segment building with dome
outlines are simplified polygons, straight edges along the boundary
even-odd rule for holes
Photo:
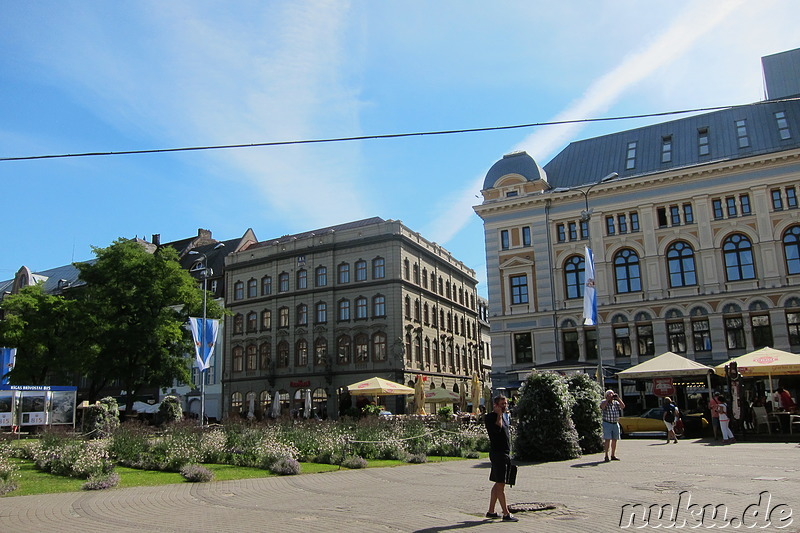
[[[669,351],[712,366],[765,345],[800,353],[800,213],[797,195],[800,178],[800,49],[762,58],[768,96],[764,101],[573,142],[542,167],[526,152],[509,153],[489,168],[482,191],[483,201],[474,210],[484,220],[494,387],[514,391],[533,368],[595,373],[599,362],[610,374]],[[593,250],[598,313],[597,325],[584,325],[583,312],[587,247]]]

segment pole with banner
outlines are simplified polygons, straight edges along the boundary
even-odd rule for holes
[[[206,372],[211,364],[211,358],[213,355],[219,327],[219,320],[205,318],[205,304],[203,318],[198,318],[190,317],[190,325],[192,332],[195,345],[196,364],[199,371],[200,379],[201,405],[200,420],[200,424],[204,426],[205,408],[205,378]]]
[[[585,249],[585,268],[584,275],[585,281],[584,292],[583,311],[584,325],[593,326],[597,326],[597,303],[594,264],[592,250],[587,246]],[[602,362],[602,354],[600,350],[599,332],[596,328],[596,339],[598,355],[598,361],[597,378],[601,387],[605,392],[605,384],[603,367]]]
[[[0,348],[0,352],[2,355],[2,366],[0,369],[0,385],[9,385],[9,379],[7,375],[14,367],[17,349],[15,348]]]

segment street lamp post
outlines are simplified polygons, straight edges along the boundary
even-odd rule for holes
[[[587,186],[569,187],[561,187],[553,189],[553,192],[567,192],[576,190],[582,193],[584,197],[584,209],[580,214],[581,221],[587,224],[588,237],[591,238],[591,234],[588,230],[588,224],[591,219],[592,211],[589,206],[589,200],[588,202],[589,193],[595,186],[615,179],[619,176],[617,172],[612,172],[597,181]],[[605,390],[605,384],[603,367],[602,362],[602,354],[600,348],[600,338],[599,331],[595,329],[597,336],[596,341],[598,360],[597,378],[602,389]],[[587,256],[586,261],[590,260]]]

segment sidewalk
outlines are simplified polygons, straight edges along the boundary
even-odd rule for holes
[[[260,479],[81,492],[50,495],[0,498],[0,531],[17,533],[164,532],[304,532],[436,532],[466,530],[477,532],[497,528],[507,531],[575,532],[619,530],[624,504],[668,505],[689,504],[726,506],[728,516],[740,520],[745,509],[755,510],[763,491],[761,509],[774,510],[773,526],[758,531],[800,531],[800,446],[793,443],[741,443],[723,446],[693,439],[667,445],[660,439],[630,439],[619,442],[619,462],[604,463],[602,453],[568,461],[520,466],[518,485],[506,490],[509,504],[547,503],[555,507],[549,510],[518,513],[519,523],[504,523],[484,519],[489,497],[488,461],[470,460]],[[797,514],[780,524],[778,513],[790,509]],[[654,516],[642,529],[651,530]],[[726,530],[736,529],[734,521]],[[705,520],[699,530],[710,525]]]

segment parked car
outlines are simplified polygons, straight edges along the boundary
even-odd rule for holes
[[[663,419],[664,409],[659,407],[650,409],[638,416],[624,416],[619,419],[619,423],[623,434],[628,434],[642,432],[661,432],[666,433],[666,428]],[[702,413],[686,414],[681,413],[681,418],[684,425],[684,432],[677,435],[698,436],[702,434],[704,429],[709,425],[708,421],[704,418]]]

